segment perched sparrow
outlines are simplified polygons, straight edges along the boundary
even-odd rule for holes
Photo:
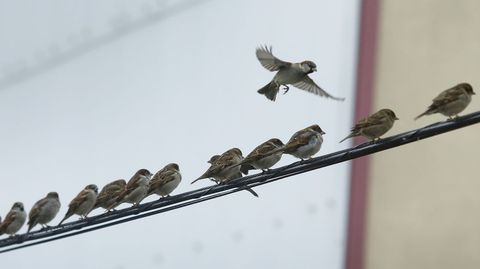
[[[68,218],[75,214],[80,215],[82,219],[86,219],[88,214],[92,209],[95,205],[98,192],[98,187],[94,184],[90,184],[85,187],[69,204],[69,208],[65,216],[58,225],[60,225]]]
[[[311,158],[314,155],[319,151],[323,142],[323,137],[322,137],[325,133],[319,126],[315,124],[296,132],[284,146],[269,153],[274,154],[278,152],[282,152],[296,157],[302,160]]]
[[[35,203],[29,213],[28,229],[27,234],[35,225],[40,224],[43,228],[47,227],[46,224],[53,220],[56,216],[59,211],[61,204],[59,200],[58,192],[49,192],[46,197],[41,199]]]
[[[205,173],[190,184],[192,184],[197,181],[201,179],[209,178],[213,178],[217,184],[224,184],[229,182],[235,179],[242,177],[239,164],[243,159],[242,153],[240,149],[236,148],[232,148],[219,156],[217,155],[212,157],[208,162],[212,164]],[[258,198],[258,194],[249,187],[247,186],[243,188],[251,193]]]
[[[150,171],[146,169],[141,169],[136,172],[128,182],[126,186],[124,191],[120,194],[115,203],[111,206],[110,206],[109,210],[114,208],[124,202],[130,203],[137,207],[140,203],[147,195],[149,187],[149,182],[152,175]]]
[[[101,207],[108,210],[109,208],[115,204],[117,199],[121,193],[125,190],[126,185],[126,181],[124,179],[120,179],[109,183],[103,187],[99,194],[98,194],[95,206],[92,210]]]
[[[428,107],[426,111],[415,118],[415,120],[425,115],[428,115],[436,113],[440,113],[452,119],[452,115],[453,116],[457,117],[459,113],[465,109],[471,101],[471,96],[475,94],[471,85],[467,83],[461,83],[457,85],[440,93],[437,97],[433,99],[433,103]]]
[[[155,193],[163,197],[168,196],[178,186],[181,181],[182,177],[180,173],[178,164],[174,163],[170,163],[156,173],[150,181],[149,186],[148,195]]]
[[[268,48],[266,47],[260,47],[256,49],[256,55],[262,66],[271,71],[278,71],[270,83],[258,90],[258,93],[263,94],[270,100],[275,101],[280,86],[283,85],[286,87],[285,94],[289,88],[286,84],[290,84],[297,88],[310,92],[317,95],[323,96],[337,100],[344,100],[344,98],[340,98],[334,97],[318,86],[307,74],[317,71],[315,63],[311,61],[305,61],[298,63],[292,63],[283,61],[275,57],[272,53],[272,47]]]
[[[19,202],[15,202],[8,214],[6,216],[4,220],[0,225],[0,235],[4,234],[5,233],[10,235],[14,235],[15,234],[19,231],[24,224],[26,220],[26,212],[24,211],[24,207],[23,203]]]
[[[221,183],[226,182],[230,180],[232,176],[240,172],[240,167],[235,165],[239,164],[243,159],[242,153],[240,149],[236,148],[232,148],[221,155],[217,158],[212,157],[209,162],[213,160],[213,161],[207,171],[201,176],[192,182],[190,183],[192,184],[197,181],[201,179],[210,178],[215,178],[216,182]]]
[[[368,117],[361,120],[351,129],[351,133],[346,137],[340,141],[340,143],[349,138],[357,136],[363,136],[373,141],[379,138],[393,127],[394,121],[398,119],[393,111],[389,109],[382,109],[377,112],[373,114]]]
[[[282,141],[276,138],[273,138],[269,140],[256,147],[251,153],[246,156],[244,160],[240,162],[241,167],[240,170],[243,174],[247,175],[249,170],[260,169],[263,171],[267,170],[277,163],[281,158],[283,152],[278,152],[271,154],[272,151],[282,148],[284,145]]]

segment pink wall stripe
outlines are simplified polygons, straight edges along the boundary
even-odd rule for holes
[[[361,7],[358,57],[357,76],[357,83],[355,111],[355,121],[371,113],[372,109],[374,94],[373,90],[375,73],[377,35],[379,8],[379,0],[362,0]],[[361,158],[355,159],[352,164],[350,187],[350,195],[348,219],[346,261],[345,267],[348,269],[364,269],[364,249],[366,234],[366,209],[369,169],[369,164],[370,158],[367,156]],[[355,138],[353,143],[357,144],[363,142],[362,138]]]

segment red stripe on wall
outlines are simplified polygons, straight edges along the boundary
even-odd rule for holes
[[[374,79],[375,73],[377,33],[379,8],[379,0],[362,0],[361,6],[359,44],[358,55],[355,115],[355,122],[372,112]],[[367,156],[353,160],[351,169],[350,194],[347,235],[346,264],[346,269],[363,269],[364,265],[364,250],[366,234],[366,209],[370,158]],[[362,138],[354,138],[354,144],[360,143]]]

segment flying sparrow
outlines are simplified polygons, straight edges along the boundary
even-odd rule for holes
[[[240,162],[241,167],[240,170],[243,174],[248,175],[248,170],[261,169],[262,171],[266,171],[274,165],[281,159],[282,151],[271,154],[272,151],[282,148],[284,145],[282,141],[276,138],[273,138],[269,140],[256,147],[251,153],[246,156],[244,160]]]
[[[471,101],[471,96],[475,94],[471,85],[467,83],[461,83],[440,93],[437,97],[433,99],[433,103],[429,106],[425,112],[417,116],[415,120],[425,115],[428,115],[436,113],[440,113],[452,119],[453,116],[458,117],[458,113],[462,112],[468,105]]]
[[[150,181],[149,186],[148,195],[155,193],[162,197],[168,196],[178,186],[181,181],[182,177],[180,173],[178,164],[174,163],[170,163],[160,170],[154,175]]]
[[[213,178],[217,184],[225,184],[233,180],[241,177],[240,166],[238,165],[243,159],[242,153],[240,149],[236,148],[232,148],[222,154],[218,157],[214,155],[208,162],[212,164],[205,173],[190,184],[192,184],[201,179],[209,178]],[[251,189],[251,188],[247,186],[243,188],[251,193],[258,198],[258,194]]]
[[[109,207],[109,210],[112,209],[125,202],[133,204],[133,206],[138,206],[140,203],[147,195],[149,187],[149,182],[152,176],[151,172],[146,169],[141,169],[136,172],[128,182],[123,192],[119,196],[116,201],[113,205]]]
[[[281,152],[289,154],[302,160],[309,159],[319,151],[323,142],[323,137],[322,137],[325,133],[319,126],[315,124],[298,131],[291,137],[287,144],[280,148],[272,151],[270,154],[275,154]]]
[[[292,63],[283,61],[275,57],[272,52],[272,47],[269,48],[265,46],[266,47],[260,47],[256,49],[256,55],[262,66],[270,71],[278,71],[273,78],[272,81],[258,91],[258,93],[263,94],[270,100],[275,101],[280,86],[285,86],[285,94],[289,88],[286,84],[290,84],[297,88],[307,91],[320,96],[324,96],[336,100],[343,101],[345,98],[338,98],[331,95],[317,85],[308,75],[309,74],[317,71],[315,63],[311,61],[305,61],[298,63]]]
[[[88,214],[92,209],[95,205],[98,192],[98,187],[94,184],[90,184],[85,187],[69,204],[69,208],[65,216],[58,225],[60,225],[68,218],[75,214],[80,215],[82,219],[86,219]]]
[[[57,192],[49,192],[46,197],[41,199],[35,203],[29,213],[28,228],[27,233],[31,232],[30,231],[35,225],[40,224],[44,228],[48,227],[46,224],[53,220],[56,216],[59,211],[61,204],[59,200],[59,196]]]
[[[23,203],[19,202],[15,202],[17,203],[14,203],[11,209],[3,221],[0,225],[0,235],[4,234],[5,233],[11,235],[11,236],[16,234],[21,228],[24,224],[26,220],[26,212],[24,211],[24,207]]]
[[[346,137],[340,141],[340,143],[349,138],[357,136],[363,136],[373,141],[376,139],[380,139],[380,137],[392,128],[395,120],[399,120],[398,119],[393,111],[389,109],[382,109],[377,112],[373,114],[366,118],[362,119],[351,129],[351,133]]]
[[[115,204],[117,199],[119,196],[125,189],[127,183],[124,179],[120,179],[109,183],[103,187],[97,197],[96,203],[93,209],[91,210],[101,207],[108,210],[109,208]]]

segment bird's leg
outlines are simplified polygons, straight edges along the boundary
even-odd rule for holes
[[[289,87],[286,85],[282,85],[286,88],[282,89],[284,90],[284,93],[282,94],[286,94],[289,90]]]

